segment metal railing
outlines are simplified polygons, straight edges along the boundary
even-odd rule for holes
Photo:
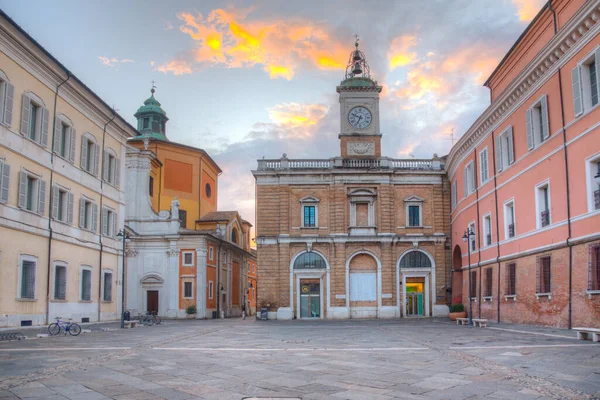
[[[596,210],[600,209],[600,189],[594,192],[594,196],[595,208]]]
[[[487,234],[486,237],[486,245],[488,245],[488,246],[492,244],[492,236],[491,234]]]
[[[508,236],[511,238],[515,236],[515,228],[514,223],[508,225]]]
[[[542,211],[540,214],[541,222],[541,226],[544,227],[550,224],[550,218],[549,212],[547,209],[546,211]]]

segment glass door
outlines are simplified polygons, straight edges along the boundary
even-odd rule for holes
[[[320,318],[320,279],[306,279],[300,281],[300,318]]]

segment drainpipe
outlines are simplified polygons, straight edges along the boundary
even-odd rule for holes
[[[500,252],[500,248],[499,223],[498,199],[497,188],[497,180],[496,165],[495,163],[496,159],[495,150],[496,152],[495,145],[496,141],[495,140],[494,133],[492,130],[491,134],[492,138],[492,156],[494,176],[493,180],[494,182],[494,192],[495,208],[496,222],[497,252],[498,277],[497,292],[498,301],[497,302],[497,323],[500,323],[500,299],[501,293],[500,289],[501,275]]]
[[[108,122],[104,124],[102,136],[102,151],[99,156],[102,156],[103,163],[102,164],[102,168],[98,171],[100,175],[100,202],[99,206],[100,210],[100,222],[99,243],[100,247],[99,258],[99,273],[98,308],[97,312],[98,316],[98,321],[101,321],[101,307],[102,295],[101,291],[102,285],[102,276],[103,254],[102,227],[102,222],[103,190],[104,179],[103,175],[104,165],[105,138],[107,126],[115,119],[116,115],[113,109],[113,116]],[[122,304],[123,304],[125,298],[121,298]],[[125,262],[123,262],[122,267],[124,270]],[[121,285],[124,285],[124,282],[121,282]],[[123,261],[125,256],[123,253]],[[118,259],[117,264],[118,266]],[[118,255],[118,249],[117,252]]]
[[[53,173],[54,151],[53,147],[54,145],[54,137],[55,131],[54,127],[56,122],[56,111],[58,92],[59,88],[69,80],[71,76],[69,71],[66,70],[67,78],[57,85],[54,96],[53,115],[53,122],[51,127],[49,127],[52,131],[52,138],[50,142],[50,150],[51,148],[50,157],[51,157],[50,164],[49,201],[49,207],[48,230],[49,231],[48,242],[47,281],[46,312],[46,324],[49,324],[49,314],[51,279],[52,264],[51,255],[51,247],[53,235],[52,222],[53,196]]]
[[[216,282],[216,286],[217,286],[216,290],[217,294],[216,304],[217,318],[218,320],[220,317],[220,302],[221,292],[220,275],[221,263],[220,259],[222,242],[220,239],[219,243],[217,255],[217,261]]]
[[[565,119],[562,84],[562,75],[560,67],[558,70],[559,88],[561,112],[561,121],[564,153],[565,173],[566,178],[565,182],[566,188],[567,210],[567,216],[568,236],[566,240],[566,244],[569,250],[569,268],[568,291],[568,328],[572,329],[572,249],[572,245],[569,241],[572,235],[571,219],[570,200],[569,170],[568,165],[567,140],[565,125]],[[554,35],[556,35],[558,29],[556,12],[552,5],[552,0],[548,1],[548,8],[553,14]]]

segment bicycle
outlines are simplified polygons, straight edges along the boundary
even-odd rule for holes
[[[146,322],[148,322],[152,325],[162,324],[161,323],[161,318],[154,312],[147,312],[144,314],[140,314],[138,317],[140,324],[146,324]]]
[[[49,325],[48,330],[49,335],[53,336],[59,334],[63,331],[73,336],[78,336],[81,332],[81,327],[76,323],[72,323],[70,317],[67,322],[63,322],[60,317],[56,317],[57,322]]]

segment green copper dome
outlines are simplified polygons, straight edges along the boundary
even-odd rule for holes
[[[168,119],[166,112],[161,107],[161,105],[154,96],[155,90],[156,89],[152,88],[150,97],[144,101],[144,105],[140,107],[134,115],[134,116],[138,121],[138,125],[137,127],[142,136],[148,136],[155,139],[168,141],[166,134],[166,123]]]
[[[369,78],[363,77],[353,77],[346,79],[340,83],[340,86],[351,87],[373,87],[378,86],[376,82]]]

